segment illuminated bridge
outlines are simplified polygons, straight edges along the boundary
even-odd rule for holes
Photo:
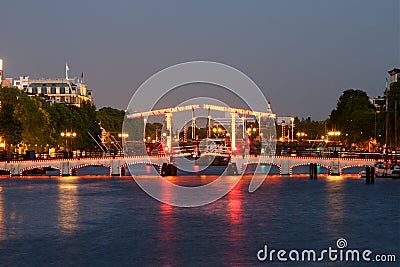
[[[258,133],[261,137],[263,134],[263,129],[266,130],[266,126],[261,123],[264,118],[273,119],[277,116],[271,112],[271,108],[269,106],[267,112],[255,111],[237,108],[205,104],[203,104],[202,109],[210,111],[218,111],[228,113],[230,114],[230,122],[229,126],[230,130],[229,134],[231,146],[230,151],[237,151],[237,121],[243,121],[243,135],[245,132],[244,125],[245,116],[249,116],[256,117],[259,123]],[[185,106],[181,106],[157,110],[129,114],[125,117],[128,119],[140,118],[144,121],[143,125],[145,126],[148,116],[165,115],[166,129],[165,133],[166,141],[164,149],[165,153],[171,154],[173,149],[172,144],[173,137],[172,120],[173,113],[191,110],[193,111],[200,108],[200,105],[189,105]],[[196,118],[192,115],[192,128],[196,128]],[[208,128],[211,124],[211,116],[208,114]],[[124,138],[125,144],[128,141],[126,137]],[[145,139],[144,134],[140,139]],[[144,133],[145,129],[141,132]],[[244,139],[246,136],[242,136]]]
[[[173,113],[192,110],[192,127],[196,129],[196,119],[193,114],[195,109],[199,109],[201,105],[189,105],[130,114],[125,117],[130,121],[139,123],[131,129],[136,129],[135,134],[123,136],[125,157],[109,157],[65,159],[22,161],[0,162],[0,172],[8,176],[26,175],[35,170],[58,170],[59,175],[75,175],[80,168],[91,166],[102,166],[109,169],[109,175],[124,175],[127,166],[141,164],[159,167],[162,175],[173,175],[174,173],[164,172],[162,168],[170,169],[171,165],[176,169],[175,160],[185,157],[192,156],[192,154],[173,146],[173,140],[172,117]],[[292,157],[274,156],[275,149],[274,145],[276,140],[274,122],[271,129],[271,120],[276,117],[268,106],[267,112],[263,112],[220,106],[204,104],[202,109],[229,113],[229,138],[230,147],[223,149],[226,153],[207,151],[201,151],[201,157],[205,155],[230,158],[227,174],[241,174],[245,171],[247,166],[258,164],[276,166],[282,175],[291,175],[294,169],[300,166],[307,166],[312,163],[326,169],[326,173],[336,175],[342,174],[343,169],[368,166],[374,165],[375,161],[370,159],[335,158],[315,157]],[[164,115],[166,128],[163,145],[164,155],[148,156],[144,142],[146,122],[148,116]],[[258,130],[257,134],[261,144],[260,155],[250,155],[245,149],[245,145],[248,141],[244,122],[247,117],[254,117],[258,122]],[[132,144],[137,145],[131,154],[126,148],[126,144]],[[208,119],[208,129],[211,124],[211,117],[209,112]],[[234,173],[228,171],[234,167]],[[240,123],[242,123],[242,131],[240,131]],[[192,140],[195,137],[192,131]]]
[[[135,157],[113,157],[91,158],[69,159],[43,160],[0,162],[0,172],[11,176],[26,175],[27,172],[34,169],[44,169],[48,168],[59,170],[59,175],[67,176],[76,175],[76,171],[80,168],[90,166],[101,166],[109,168],[109,175],[119,176],[124,174],[124,170],[128,164],[133,165],[137,164],[152,165],[157,167],[161,167],[163,163],[170,162],[170,157],[140,156]],[[295,157],[288,157],[280,156],[274,157],[272,164],[269,157],[257,156],[232,156],[230,161],[237,164],[239,173],[243,172],[248,164],[263,164],[277,166],[281,175],[287,175],[292,174],[293,169],[299,166],[306,166],[313,163],[327,169],[329,174],[336,175],[341,174],[343,170],[348,168],[370,166],[374,165],[375,160],[371,159],[337,158]]]

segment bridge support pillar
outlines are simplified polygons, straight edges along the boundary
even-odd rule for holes
[[[163,163],[162,165],[161,172],[161,176],[176,176],[177,174],[177,168],[174,164],[170,163]]]
[[[331,164],[331,175],[335,176],[339,176],[340,175],[339,166],[339,161],[337,161],[337,163],[334,161],[332,161]]]
[[[374,167],[370,166],[367,166],[366,169],[366,184],[374,184]]]
[[[281,175],[290,175],[290,165],[291,165],[289,160],[282,162],[281,169]]]
[[[237,175],[239,174],[238,171],[236,163],[229,163],[227,169],[226,168],[227,175]]]
[[[315,163],[310,163],[309,167],[309,171],[310,179],[317,179],[318,175],[318,165]]]
[[[8,162],[6,163],[5,164],[4,170],[5,169],[11,170],[10,171],[10,176],[17,176],[21,174],[19,173],[21,168],[19,165],[19,164],[16,166]]]
[[[119,160],[115,160],[111,162],[111,175],[114,176],[119,176],[120,174],[120,170],[119,165],[120,167],[120,162]]]
[[[70,174],[70,165],[68,161],[64,161],[66,162],[62,162],[61,165],[61,175],[64,176],[69,176]]]

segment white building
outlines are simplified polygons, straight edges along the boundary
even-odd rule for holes
[[[13,86],[18,88],[29,95],[33,95],[41,97],[52,103],[62,103],[71,104],[79,106],[85,102],[93,102],[92,94],[91,90],[88,90],[86,84],[76,78],[70,79],[32,79],[28,76],[21,76],[19,80],[14,80]]]

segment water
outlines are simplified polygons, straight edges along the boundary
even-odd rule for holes
[[[388,179],[376,179],[375,185],[365,185],[365,181],[357,177],[336,177],[324,176],[316,180],[310,180],[305,176],[268,176],[263,185],[254,193],[247,192],[250,177],[245,177],[228,195],[214,203],[199,208],[179,208],[160,203],[146,195],[131,178],[83,177],[29,178],[0,178],[0,266],[7,266],[185,266],[239,266],[270,265],[287,266],[287,263],[269,262],[258,262],[256,254],[266,243],[270,249],[313,249],[320,250],[336,246],[336,240],[341,237],[346,239],[350,248],[370,249],[375,253],[396,254],[398,265],[400,238],[400,180]],[[212,177],[181,176],[172,179],[192,186],[216,178]],[[313,264],[316,266],[359,266],[361,263],[326,262]],[[313,266],[311,263],[300,262],[293,266]],[[397,266],[393,263],[386,266]],[[370,263],[366,266],[376,266]]]

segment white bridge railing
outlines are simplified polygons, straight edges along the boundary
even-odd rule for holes
[[[137,156],[135,157],[108,157],[92,158],[70,159],[41,160],[0,162],[0,170],[7,172],[11,175],[24,175],[25,172],[36,168],[51,168],[59,170],[61,175],[74,175],[77,169],[87,166],[103,166],[110,169],[110,175],[121,175],[122,171],[128,164],[147,164],[159,166],[170,161],[169,157],[163,156]],[[351,167],[361,167],[374,165],[375,160],[371,159],[339,158],[313,157],[295,157],[277,156],[273,157],[259,156],[252,156],[231,156],[231,162],[236,164],[240,173],[245,169],[247,164],[257,164],[257,163],[274,165],[278,167],[281,175],[287,175],[291,174],[294,167],[315,163],[320,166],[327,168],[330,174],[341,174],[343,169]],[[213,153],[206,153],[211,156],[220,156],[229,157],[229,154]]]

